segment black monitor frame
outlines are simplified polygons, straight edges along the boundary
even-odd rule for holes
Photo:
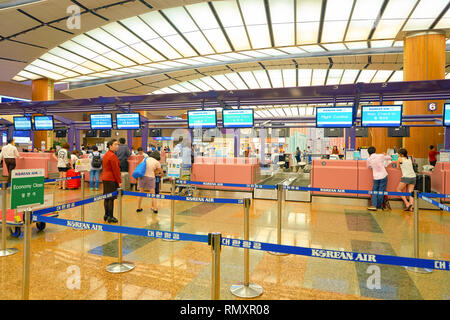
[[[403,120],[403,105],[397,105],[362,105],[361,108],[361,127],[368,127],[383,128],[394,127],[398,127],[402,126]],[[364,125],[364,110],[362,110],[366,107],[392,107],[395,106],[399,106],[401,107],[400,112],[401,117],[400,118],[400,124],[390,125]]]
[[[115,115],[116,125],[116,129],[119,130],[139,130],[140,128],[141,123],[140,122],[140,115],[139,113],[135,113],[131,112],[132,113],[116,113]],[[123,114],[134,114],[138,115],[139,124],[138,128],[132,128],[128,127],[122,128],[120,128],[119,129],[117,116]]]
[[[31,117],[27,116],[14,116],[13,119],[14,131],[32,131],[33,125],[32,127],[32,122]],[[26,130],[16,128],[16,119],[19,118],[27,118],[30,123],[30,129]]]
[[[316,107],[315,113],[316,115],[315,127],[318,128],[352,128],[355,122],[355,111],[353,106],[337,106],[335,107]],[[351,108],[352,110],[352,124],[350,125],[345,125],[327,126],[318,126],[318,124],[317,117],[318,119],[318,114],[317,110],[320,109],[328,109],[331,108]]]
[[[223,128],[254,128],[255,119],[254,116],[254,109],[223,109],[222,112],[222,124]],[[227,126],[225,123],[224,118],[225,120],[224,113],[228,111],[252,111],[252,122],[253,122],[251,126]],[[217,123],[217,119],[216,117],[216,121]]]
[[[112,130],[113,128],[113,121],[112,114],[110,113],[103,113],[101,114],[90,114],[90,129],[93,130]],[[111,119],[111,126],[107,128],[93,128],[92,125],[92,116],[96,116],[94,115],[109,115]]]
[[[217,110],[213,109],[214,110],[189,110],[187,111],[187,115],[188,129],[195,129],[199,128],[206,129],[210,129],[217,128]],[[209,112],[214,111],[215,115],[215,121],[216,123],[214,127],[206,126],[191,126],[190,122],[189,121],[189,113],[196,112],[202,112],[200,111],[205,111]]]
[[[33,117],[33,123],[34,131],[53,131],[55,127],[54,124],[54,119],[53,115],[49,115],[37,116],[37,115]],[[36,128],[36,124],[35,119],[37,117],[51,117],[52,123],[52,129],[40,129]]]

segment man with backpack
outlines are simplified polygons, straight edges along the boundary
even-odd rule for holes
[[[95,190],[98,191],[99,189],[99,175],[100,171],[102,168],[102,161],[103,155],[98,151],[98,147],[97,146],[93,146],[93,152],[89,154],[89,158],[91,159],[90,182],[90,190],[94,190],[94,178],[95,180]]]

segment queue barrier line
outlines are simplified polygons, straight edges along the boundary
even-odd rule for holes
[[[73,208],[87,204],[99,201],[116,196],[118,195],[118,191],[114,191],[114,192],[102,195],[95,196],[91,198],[72,202],[60,205],[37,210],[33,212],[33,216],[35,215],[39,216],[47,213],[64,210]]]
[[[241,184],[225,183],[205,182],[192,181],[184,180],[175,180],[175,183],[180,184],[202,185],[205,186],[213,186],[234,187],[246,188],[267,189],[277,189],[277,185],[268,185],[248,184]]]
[[[176,200],[192,202],[216,203],[243,204],[243,199],[230,199],[218,198],[196,197],[190,197],[170,195],[159,194],[145,193],[129,191],[124,190],[123,195],[135,196],[149,198],[154,198],[162,200]]]
[[[364,253],[311,248],[283,245],[254,241],[221,237],[221,245],[231,247],[283,253],[336,260],[390,265],[416,267],[432,269],[450,271],[450,261],[423,259]],[[52,217],[47,217],[33,213],[32,218],[33,222],[42,222],[64,226],[66,227],[115,233],[161,239],[170,239],[184,241],[191,241],[204,243],[208,243],[208,235],[204,235],[175,232],[147,229],[114,225],[63,219]]]
[[[65,181],[77,179],[81,179],[82,178],[81,175],[79,176],[70,177],[62,178],[46,179],[45,178],[44,183],[58,182],[61,181]],[[6,184],[7,187],[11,186],[11,183],[4,183],[2,184],[0,184],[0,188],[1,188],[3,184]]]
[[[425,193],[418,193],[418,197],[429,203],[434,205],[445,211],[450,212],[450,207],[447,206],[443,204],[438,202],[438,201],[428,198],[430,197],[425,196]]]

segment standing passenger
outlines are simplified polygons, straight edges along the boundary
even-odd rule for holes
[[[155,194],[156,181],[156,177],[162,175],[162,171],[161,166],[159,162],[160,156],[158,151],[154,151],[149,154],[149,157],[143,158],[146,163],[146,168],[145,175],[138,179],[138,187],[141,193],[147,190],[151,193]],[[151,209],[154,213],[158,213],[157,203],[155,198],[152,198],[152,205]],[[138,197],[138,209],[135,211],[139,212],[143,211],[141,205],[142,201],[142,197]]]
[[[8,178],[7,182],[11,184],[11,180],[12,170],[14,170],[16,166],[16,158],[21,158],[17,149],[13,144],[12,146],[13,140],[14,139],[8,139],[7,143],[9,143],[7,145],[2,148],[0,155],[0,160],[3,158],[8,171]]]
[[[433,145],[430,145],[430,150],[428,155],[429,159],[430,165],[435,166],[437,161],[436,155],[440,153],[439,152],[435,150]]]
[[[107,146],[108,150],[103,157],[102,163],[103,167],[103,193],[104,195],[115,191],[121,187],[121,180],[120,163],[118,158],[114,152],[120,147],[116,139],[113,139],[107,142]],[[104,221],[108,221],[110,223],[116,223],[119,221],[113,216],[114,210],[114,200],[118,197],[116,196],[104,200],[104,206],[105,212],[104,217]]]
[[[71,160],[69,156],[69,152],[68,150],[70,146],[67,142],[56,152],[57,156],[54,153],[53,156],[58,162],[57,165],[59,173],[59,177],[64,179],[59,181],[59,188],[65,190],[66,190],[66,188],[67,182],[65,178],[67,177],[67,172],[71,167]]]
[[[416,175],[413,169],[412,160],[408,158],[407,150],[403,148],[398,150],[399,157],[397,162],[399,163],[402,172],[402,176],[401,181],[398,186],[397,189],[398,192],[403,192],[412,193],[416,182]],[[402,199],[405,205],[405,211],[413,211],[414,199],[412,196],[409,196],[409,201],[406,196],[401,196]]]
[[[90,180],[90,190],[94,190],[94,186],[96,191],[100,190],[99,189],[99,175],[102,168],[102,161],[103,155],[98,151],[98,147],[95,144],[93,147],[93,152],[89,154],[89,159],[91,159],[91,169],[89,174]],[[94,179],[95,181],[95,187],[94,184]]]
[[[385,168],[385,164],[387,160],[391,160],[391,157],[383,154],[376,154],[376,149],[372,146],[368,148],[369,157],[367,161],[367,167],[372,168],[373,178],[373,186],[372,190],[379,192],[384,192],[386,189],[388,178],[388,174]],[[378,209],[382,209],[382,207],[384,196],[383,194],[372,194],[372,206],[369,207],[368,210],[376,211]]]

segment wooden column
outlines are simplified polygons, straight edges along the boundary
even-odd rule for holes
[[[32,101],[37,101],[54,100],[54,81],[50,79],[36,79],[38,80],[33,80],[31,85],[32,89]],[[45,141],[47,150],[53,145],[53,131],[34,131],[34,147],[40,150],[41,148],[41,141]]]
[[[445,79],[445,61],[446,57],[445,48],[445,44],[446,38],[445,33],[437,29],[432,31],[427,31],[410,33],[406,35],[404,43],[404,81],[432,80]],[[417,158],[427,158],[430,144],[435,145],[439,143],[443,143],[444,137],[444,132],[443,127],[411,127],[409,138],[403,138],[403,146],[407,149],[408,153]],[[410,115],[442,114],[443,110],[443,101],[405,101],[404,103],[403,114]],[[437,103],[437,109],[434,111],[428,111],[428,104],[431,102]]]

